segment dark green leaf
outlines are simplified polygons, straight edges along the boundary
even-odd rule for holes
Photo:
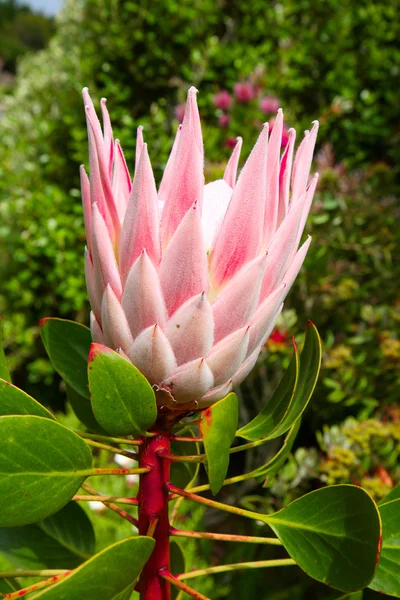
[[[0,593],[9,593],[19,589],[18,587],[14,586],[14,582],[11,580],[7,578],[8,579],[0,579]]]
[[[229,450],[234,439],[238,421],[238,400],[236,394],[230,393],[224,398],[214,404],[201,413],[201,420],[199,424],[199,428],[204,440],[204,446],[207,459],[207,472],[212,493],[215,495],[221,489],[228,469],[230,456]]]
[[[299,357],[296,343],[294,346],[294,353],[290,364],[273,395],[263,410],[249,423],[237,431],[236,435],[243,438],[251,441],[255,441],[269,435],[281,422],[285,414],[294,395],[297,383],[299,371]]]
[[[139,537],[129,538],[110,546],[83,564],[65,579],[33,596],[32,600],[109,600],[129,600],[133,591],[135,583],[148,559],[154,547],[154,541],[151,537]]]
[[[67,384],[66,386],[67,398],[76,416],[87,429],[93,433],[104,434],[106,433],[104,429],[100,427],[95,418],[90,400],[89,398],[79,394],[71,387]]]
[[[157,416],[157,409],[154,391],[147,380],[134,365],[114,351],[100,344],[92,344],[89,356],[89,362],[88,371],[92,408],[97,421],[108,433],[119,436],[124,435],[143,435],[150,426],[154,423]]]
[[[54,420],[54,416],[45,408],[33,398],[20,389],[7,381],[0,379],[0,416],[9,415],[34,415]]]
[[[285,433],[301,415],[307,406],[315,387],[321,365],[322,351],[320,337],[314,324],[309,322],[303,349],[301,353],[298,376],[295,376],[296,361],[294,357],[289,368],[290,374],[286,373],[277,390],[278,395],[273,401],[271,419],[269,415],[269,404],[253,421],[237,432],[238,436],[254,441],[262,438],[273,439]],[[286,402],[287,408],[278,424],[276,424],[277,417],[281,414]],[[292,396],[289,404],[290,384],[293,380]]]
[[[86,478],[92,466],[92,457],[90,449],[82,439],[65,427],[50,419],[34,416],[1,416],[0,421],[0,527],[13,527],[33,523],[45,518],[58,511],[67,504]]]
[[[2,319],[0,316],[0,378],[1,378],[9,382],[11,382],[11,378],[7,365],[6,357],[5,356],[3,346],[3,330]]]
[[[308,575],[343,592],[357,591],[367,586],[374,576],[376,566],[381,528],[379,513],[371,497],[361,488],[349,485],[337,485],[316,490],[294,501],[287,507],[274,514],[263,517],[264,521],[269,524],[281,541],[289,554]]]
[[[0,552],[13,564],[18,567],[28,569],[50,569],[75,568],[93,554],[95,549],[95,541],[93,527],[89,518],[83,509],[74,502],[70,502],[60,511],[48,518],[35,524],[18,527],[0,528]]]
[[[400,486],[396,486],[378,505],[382,521],[382,548],[377,570],[375,577],[369,587],[378,592],[396,597],[400,597],[400,579],[399,575],[400,571]]]
[[[298,419],[288,432],[281,447],[275,456],[264,465],[261,466],[251,472],[254,478],[265,477],[269,478],[276,474],[285,462],[292,448],[301,424],[301,419]]]
[[[193,486],[196,480],[200,467],[200,463],[189,462],[185,463],[181,462],[172,462],[171,467],[171,481],[173,485],[182,489]],[[175,442],[171,442],[171,454],[182,456],[187,455],[199,454],[199,446],[197,443]]]
[[[47,318],[40,321],[41,333],[44,345],[52,363],[55,369],[64,380],[77,392],[83,396],[89,397],[87,371],[87,362],[91,341],[91,334],[88,328],[78,323],[67,320],[55,318]]]

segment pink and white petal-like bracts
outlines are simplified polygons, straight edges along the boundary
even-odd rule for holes
[[[171,408],[207,406],[223,397],[244,379],[253,367],[282,310],[283,303],[304,261],[310,242],[310,238],[298,249],[317,183],[317,175],[310,181],[310,170],[316,138],[318,123],[305,136],[294,157],[295,131],[290,129],[288,146],[281,156],[281,137],[283,114],[280,108],[271,134],[266,124],[236,183],[241,143],[240,137],[222,179],[204,185],[202,135],[195,88],[190,88],[184,120],[177,133],[158,193],[141,127],[137,134],[135,177],[132,183],[120,143],[114,139],[104,98],[102,104],[103,131],[86,88],[83,93],[88,127],[90,160],[90,182],[82,166],[81,181],[87,241],[85,269],[91,308],[91,327],[93,339],[114,348],[138,367],[156,389],[164,390],[163,398]]]

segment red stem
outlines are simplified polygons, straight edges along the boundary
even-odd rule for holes
[[[170,450],[170,436],[166,433],[161,433],[151,438],[146,438],[139,451],[139,461],[140,467],[149,467],[151,470],[141,476],[138,496],[139,506],[139,535],[146,535],[152,531],[155,521],[157,521],[153,534],[155,541],[155,547],[149,560],[145,566],[139,579],[138,588],[140,595],[140,600],[171,600],[171,589],[170,582],[159,576],[159,570],[170,570],[170,550],[168,504],[168,492],[165,485],[170,480],[170,461],[162,458],[160,454],[164,453],[168,454]]]

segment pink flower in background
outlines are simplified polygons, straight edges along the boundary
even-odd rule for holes
[[[229,137],[225,142],[225,146],[232,149],[235,148],[237,142],[236,138],[232,137]]]
[[[278,111],[280,104],[279,99],[276,97],[267,95],[267,96],[262,97],[260,101],[260,107],[261,111],[265,114],[270,114],[275,113]]]
[[[179,123],[182,123],[184,117],[185,111],[185,104],[180,104],[175,106],[175,116]]]
[[[137,366],[157,389],[164,391],[163,404],[173,409],[204,407],[223,397],[243,380],[252,369],[264,344],[272,332],[286,296],[302,265],[310,243],[310,237],[298,248],[317,183],[317,175],[308,181],[318,124],[306,133],[293,161],[295,130],[289,130],[286,149],[281,157],[283,113],[279,111],[272,131],[265,125],[236,182],[242,140],[238,138],[222,179],[204,185],[203,164],[203,143],[195,89],[190,88],[182,126],[178,129],[160,186],[157,191],[147,147],[140,127],[137,134],[135,173],[133,184],[119,141],[114,139],[107,109],[102,99],[103,130],[86,88],[83,92],[88,127],[90,160],[90,180],[81,167],[82,196],[87,237],[86,278],[91,308],[91,328],[93,340],[115,349]]]
[[[227,90],[223,90],[214,95],[213,100],[214,106],[219,109],[224,110],[228,110],[230,107],[232,103],[232,97]]]
[[[234,86],[234,92],[236,97],[239,102],[243,103],[247,103],[251,101],[255,97],[256,93],[255,89],[251,83],[247,81],[248,82],[237,82]]]
[[[224,114],[220,116],[218,120],[218,123],[221,128],[225,128],[228,127],[230,120],[229,116],[225,114]]]

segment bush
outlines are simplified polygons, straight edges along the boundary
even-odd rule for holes
[[[211,98],[222,87],[231,90],[236,81],[255,77],[264,89],[278,95],[288,109],[289,125],[308,126],[313,118],[322,115],[322,139],[331,138],[339,160],[344,157],[354,163],[379,157],[390,162],[396,133],[397,106],[394,97],[395,66],[399,55],[395,43],[398,26],[395,6],[364,0],[360,3],[334,1],[312,4],[307,0],[286,0],[282,3],[246,2],[242,0],[226,3],[166,0],[144,4],[133,1],[68,0],[58,19],[56,33],[47,49],[22,60],[15,91],[6,101],[0,125],[0,208],[1,214],[0,251],[4,258],[0,267],[1,292],[0,305],[6,319],[7,343],[15,358],[15,366],[30,362],[31,380],[49,376],[48,366],[41,359],[33,364],[37,320],[49,314],[87,320],[84,285],[81,267],[84,236],[79,197],[78,165],[87,160],[86,135],[80,89],[88,84],[95,99],[108,95],[116,136],[121,138],[129,165],[133,164],[136,126],[142,122],[158,180],[177,124],[173,108],[181,102],[188,83],[201,87],[200,107],[205,123],[207,154],[214,163],[208,165],[208,176],[220,175],[222,166],[214,162],[227,155]],[[351,276],[359,284],[384,264],[385,285],[393,281],[387,257],[391,247],[382,254],[377,236],[373,253],[366,243],[358,245],[359,227],[371,228],[389,218],[377,203],[370,183],[360,182],[370,198],[367,203],[358,193],[356,202],[335,199],[336,190],[324,194],[319,214],[315,214],[314,227],[328,244],[332,226],[337,238],[337,258],[340,262],[341,275],[334,268],[325,281],[323,271],[337,259],[314,243],[309,264],[313,274],[304,285],[310,294],[321,293],[314,279],[319,272],[324,294],[314,298],[315,310],[322,311],[321,320],[331,332],[341,325],[341,315],[347,311],[347,298],[342,297],[342,312],[337,312],[333,287],[340,281],[339,294],[352,294],[356,306],[359,292],[366,307],[391,304],[381,299],[386,291],[376,278],[374,296],[364,290],[346,289]],[[249,148],[257,128],[253,122],[262,119],[257,101],[242,108],[242,116],[233,121],[232,133],[244,133]],[[366,389],[363,377],[351,382],[356,397],[373,398],[378,363],[371,362]],[[385,311],[373,314],[387,332],[394,320]],[[376,334],[370,335],[369,321],[362,318],[361,335],[369,335],[369,343],[376,348]],[[351,248],[343,246],[343,227],[351,229]],[[361,280],[351,261],[363,259]],[[39,300],[32,301],[29,287],[33,287]],[[393,380],[393,370],[385,369],[385,378]],[[396,352],[388,341],[384,352]]]

